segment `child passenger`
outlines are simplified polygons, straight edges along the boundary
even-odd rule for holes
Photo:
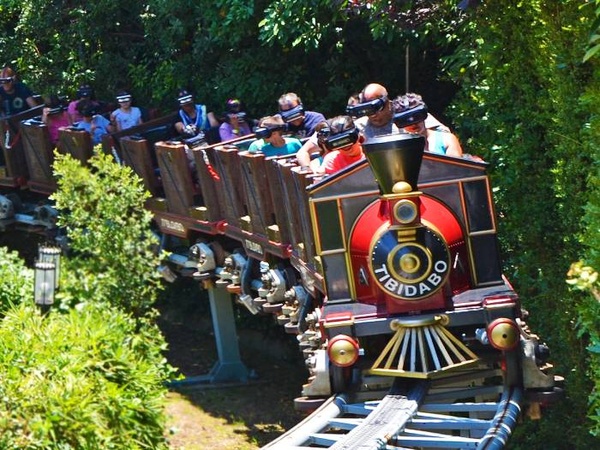
[[[85,130],[90,134],[94,145],[100,144],[103,136],[111,132],[111,122],[102,115],[97,114],[96,106],[89,98],[84,100],[80,100],[78,104],[78,111],[82,117],[81,121],[77,123],[77,128]]]
[[[286,126],[281,116],[277,114],[273,116],[268,116],[260,119],[256,132],[257,136],[263,136],[250,144],[248,151],[252,153],[262,152],[266,157],[290,155],[294,154],[299,150],[302,145],[299,139],[291,137],[284,137],[283,132]]]
[[[120,107],[111,113],[111,121],[115,127],[115,131],[120,131],[142,124],[142,118],[141,111],[138,107],[132,106],[132,95],[125,91],[121,91],[117,94],[116,99],[120,106]]]
[[[44,102],[45,105],[42,111],[42,122],[47,125],[50,140],[53,145],[57,144],[59,137],[59,129],[62,127],[67,127],[71,125],[71,120],[65,108],[58,97],[53,94],[46,98]]]
[[[317,172],[329,174],[332,174],[348,166],[365,158],[362,147],[363,137],[355,126],[354,122],[350,116],[338,116],[326,121],[328,127],[319,129],[318,136],[319,145],[324,147],[329,151],[324,155],[322,165]]]

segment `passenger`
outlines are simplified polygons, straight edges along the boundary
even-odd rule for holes
[[[318,153],[312,152],[310,161],[309,166],[313,172],[317,173],[322,169],[320,169],[325,155],[330,151],[324,144],[323,140],[319,140],[318,137],[323,134],[324,129],[326,133],[330,130],[327,121],[323,121],[316,126],[315,133],[311,136],[310,141],[313,141],[313,138],[317,143],[316,148],[319,150]],[[308,140],[299,151],[299,152],[303,150],[308,142]]]
[[[326,147],[329,152],[324,156],[322,165],[316,173],[321,173],[332,174],[352,164],[365,159],[365,155],[362,148],[362,143],[364,139],[350,116],[338,116],[327,121],[328,128],[324,128],[319,131],[318,139],[320,144]]]
[[[358,117],[355,121],[356,126],[364,136],[367,141],[371,138],[382,135],[398,133],[399,130],[392,121],[393,115],[387,89],[381,85],[376,83],[372,83],[367,85],[359,95],[359,103],[353,107],[358,108],[364,105],[362,109],[367,114],[360,113],[356,113]],[[348,107],[348,113],[352,115],[352,109]]]
[[[314,162],[315,155],[321,155],[316,158],[322,160],[323,151],[317,140],[317,136],[314,132],[307,141],[305,141],[297,154],[297,162],[300,166],[313,168],[318,164]],[[347,101],[347,106],[354,106],[360,102],[360,94],[357,93],[350,96]],[[322,124],[325,120],[323,118]],[[353,117],[354,120],[357,117]]]
[[[281,96],[278,101],[279,107],[279,112],[284,121],[287,125],[287,130],[298,138],[305,138],[313,135],[316,127],[319,123],[326,120],[322,113],[311,111],[306,111],[299,96],[294,93],[286,93]]]
[[[219,123],[215,116],[212,112],[207,112],[206,105],[200,104],[195,104],[193,96],[186,90],[182,90],[178,93],[177,100],[180,107],[178,120],[175,124],[176,131],[182,136],[187,138],[196,137],[200,132],[204,133],[210,143],[216,140],[210,133],[211,129],[218,129]]]
[[[122,131],[141,124],[142,122],[142,116],[141,111],[138,107],[132,106],[132,95],[125,90],[117,92],[116,99],[120,106],[120,107],[112,112],[110,117],[115,131]]]
[[[221,141],[227,141],[251,134],[251,128],[247,121],[247,116],[239,99],[229,99],[226,104],[226,110],[224,116],[224,121],[219,128],[219,133]]]
[[[0,81],[2,84],[2,89],[0,89],[0,99],[1,103],[0,107],[3,116],[9,116],[20,113],[38,105],[30,88],[25,84],[19,81],[13,69],[7,66],[0,71]]]
[[[79,87],[76,93],[76,99],[71,101],[68,106],[67,111],[70,117],[73,124],[83,120],[83,116],[79,113],[78,106],[79,102],[83,100],[91,101],[97,105],[95,106],[99,106],[99,102],[96,102],[93,98],[93,90],[90,85],[84,84]]]
[[[347,101],[347,107],[349,107],[357,105],[360,103],[360,93],[357,93],[350,95]]]
[[[387,89],[380,84],[372,83],[367,85],[359,95],[359,103],[352,106],[348,105],[347,113],[358,116],[355,121],[356,125],[363,134],[367,140],[373,137],[389,134],[394,134],[400,131],[397,126],[393,123],[393,114]],[[427,128],[442,128],[451,131],[429,113],[425,122]]]
[[[92,100],[83,98],[78,103],[78,111],[82,118],[82,120],[77,123],[76,128],[85,130],[90,134],[93,145],[100,144],[104,135],[108,134],[113,130],[110,121],[96,111],[97,105]]]
[[[259,126],[255,131],[257,138],[250,146],[248,150],[251,153],[263,153],[265,157],[280,156],[295,154],[299,150],[302,145],[298,139],[293,137],[284,137],[283,133],[287,127],[280,114],[273,115],[262,118],[259,122]]]
[[[425,151],[457,157],[463,157],[463,150],[457,137],[449,130],[437,128],[426,128],[425,121],[421,121],[404,127],[405,132],[420,134],[426,138]],[[421,106],[426,106],[420,95],[412,93],[408,93],[393,100],[393,114],[401,113]]]
[[[57,144],[59,137],[59,129],[63,127],[69,127],[72,123],[65,107],[57,95],[52,94],[44,99],[44,107],[42,110],[42,121],[47,127],[50,140],[53,145]]]

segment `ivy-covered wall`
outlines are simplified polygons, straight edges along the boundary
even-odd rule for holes
[[[596,317],[597,304],[571,290],[565,281],[571,263],[585,255],[586,234],[599,228],[600,224],[592,213],[597,210],[598,132],[596,115],[600,102],[596,60],[582,63],[592,19],[577,1],[548,2],[507,0],[503,2],[485,2],[472,12],[470,36],[464,36],[460,53],[466,62],[453,75],[461,80],[461,91],[452,108],[458,131],[470,152],[479,154],[491,163],[507,274],[521,296],[523,305],[531,314],[530,321],[533,329],[548,341],[557,373],[565,375],[566,401],[548,412],[550,419],[521,428],[514,448],[597,448],[600,443],[588,433],[590,428],[597,432],[599,424],[588,420],[588,397],[596,380],[588,376],[598,373],[597,362],[590,363],[587,349],[594,326],[589,316]],[[591,412],[597,408],[595,394]],[[585,324],[580,321],[580,317],[588,317]],[[587,223],[582,219],[587,208]]]

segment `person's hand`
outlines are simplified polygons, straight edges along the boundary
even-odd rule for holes
[[[197,128],[195,125],[191,124],[190,125],[186,125],[183,130],[183,133],[186,135],[191,137],[196,135],[197,133]]]

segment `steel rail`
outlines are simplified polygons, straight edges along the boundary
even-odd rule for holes
[[[517,423],[523,397],[521,388],[504,387],[499,371],[486,369],[466,371],[457,376],[428,383],[420,380],[405,388],[403,394],[398,392],[397,381],[388,393],[371,393],[371,400],[359,401],[357,397],[350,394],[343,394],[331,397],[318,409],[287,432],[262,448],[270,450],[305,450],[317,448],[326,448],[332,450],[368,450],[453,449],[499,450],[504,448]]]

